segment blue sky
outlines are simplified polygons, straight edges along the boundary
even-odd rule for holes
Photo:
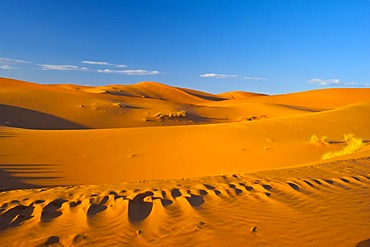
[[[91,85],[120,84],[129,84],[141,81],[155,81],[175,86],[191,88],[216,93],[235,90],[260,92],[274,94],[328,87],[370,87],[370,0],[343,1],[339,0],[246,0],[242,1],[194,0],[149,0],[145,1],[123,0],[80,1],[58,0],[49,1],[43,0],[2,0],[1,4],[0,27],[0,76],[42,83],[67,83]]]

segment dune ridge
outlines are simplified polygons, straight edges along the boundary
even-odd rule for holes
[[[35,117],[27,118],[21,118],[15,109],[24,109],[57,118],[74,123],[77,128],[114,128],[189,125],[238,122],[274,118],[309,112],[317,112],[340,107],[351,104],[368,101],[370,97],[370,89],[328,89],[282,95],[262,95],[232,99],[223,96],[200,92],[195,90],[177,88],[154,82],[144,82],[133,85],[112,85],[95,87],[75,85],[42,85],[3,78],[0,78],[0,104],[11,107],[15,110],[0,114],[0,125],[9,125],[14,127],[44,129],[70,129],[71,126],[62,121],[51,125],[41,125],[36,126],[32,123],[28,123],[27,119],[35,119]],[[158,119],[157,114],[168,114],[185,111],[187,116],[182,117]],[[242,93],[248,95],[256,95],[252,93]]]

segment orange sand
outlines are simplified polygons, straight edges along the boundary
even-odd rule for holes
[[[75,85],[43,85],[0,78],[0,192],[0,238],[1,246],[123,246],[263,246],[351,246],[370,238],[368,227],[370,220],[370,144],[370,89],[327,89],[272,96],[245,92],[232,92],[215,95],[194,90],[174,87],[152,82],[144,82],[133,85],[113,85],[94,87]],[[341,149],[345,146],[341,136],[349,132],[364,139],[365,146],[357,152],[330,160],[320,160],[324,153]],[[330,144],[314,143],[309,141],[312,134],[320,136],[327,135]]]

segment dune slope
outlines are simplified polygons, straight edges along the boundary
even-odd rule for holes
[[[177,88],[154,82],[144,82],[132,85],[110,85],[94,87],[68,84],[43,85],[4,78],[0,78],[0,246],[259,246],[367,246],[370,241],[370,201],[370,89],[328,89],[278,95],[266,95],[247,92],[230,92],[217,95],[184,88]],[[358,147],[346,155],[323,160],[324,153],[342,150],[351,143],[342,136],[349,132],[362,139],[357,143]],[[311,136],[326,137],[315,141]]]
[[[341,149],[345,144],[340,142],[344,133],[351,132],[365,140],[370,140],[370,103],[359,103],[338,109],[289,117],[239,123],[186,126],[81,130],[28,130],[5,127],[0,129],[6,136],[0,138],[1,148],[1,167],[3,171],[25,182],[40,186],[51,185],[82,184],[94,184],[145,179],[163,179],[213,175],[236,172],[247,172],[285,167],[319,160],[325,152]],[[310,137],[313,133],[320,136],[327,135],[334,143],[327,145],[309,142]],[[37,169],[30,174],[30,168]]]
[[[141,127],[188,125],[237,122],[289,116],[332,109],[355,103],[369,101],[370,97],[370,89],[342,89],[321,90],[292,94],[271,96],[249,93],[236,92],[243,97],[235,97],[235,93],[215,95],[194,90],[177,88],[158,83],[144,82],[133,85],[113,85],[94,87],[75,85],[42,85],[3,78],[0,78],[0,104],[3,109],[0,112],[0,125],[32,129],[71,129]]]

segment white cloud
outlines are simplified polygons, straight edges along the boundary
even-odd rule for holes
[[[0,65],[0,69],[7,70],[17,69],[14,67],[12,67],[8,65]]]
[[[159,71],[151,71],[139,69],[137,70],[117,70],[105,69],[103,70],[98,70],[99,73],[114,73],[118,74],[135,75],[154,75],[159,74]]]
[[[84,64],[94,65],[98,65],[113,66],[120,68],[128,67],[127,65],[121,64],[113,64],[108,62],[94,61],[85,60],[80,62]]]
[[[211,73],[208,73],[200,75],[200,77],[209,78],[226,79],[233,79],[250,80],[267,80],[266,78],[252,77],[238,75],[220,74]]]
[[[51,70],[68,71],[85,71],[89,70],[88,68],[84,67],[80,67],[72,65],[58,65],[42,64],[38,64],[40,65],[42,70]]]
[[[104,69],[97,69],[99,70],[92,69],[85,67],[81,67],[73,65],[59,65],[43,64],[39,64],[42,70],[48,70],[69,71],[84,71],[95,72],[111,74],[116,74],[137,75],[154,75],[159,74],[159,71],[152,71],[137,69],[139,70],[124,70]]]
[[[124,68],[129,66],[122,64],[121,64],[112,64],[115,66],[119,68]]]
[[[348,82],[344,83],[344,85],[356,85],[358,83],[354,82]]]
[[[321,79],[316,78],[308,80],[308,83],[312,84],[316,84],[320,86],[353,86],[366,87],[370,86],[370,84],[369,83],[351,82],[343,82],[339,79]]]
[[[0,57],[0,63],[5,64],[20,64],[31,63],[31,62],[23,60],[13,59],[8,58]]]
[[[109,65],[109,63],[107,62],[91,61],[82,61],[80,62],[84,64],[97,65]]]
[[[362,83],[353,82],[349,83],[345,83],[345,85],[353,86],[364,87],[370,87],[370,83]]]
[[[313,84],[317,84],[321,86],[327,86],[340,85],[343,83],[338,79],[323,79],[313,78],[315,79],[310,79],[308,82],[308,83]]]

